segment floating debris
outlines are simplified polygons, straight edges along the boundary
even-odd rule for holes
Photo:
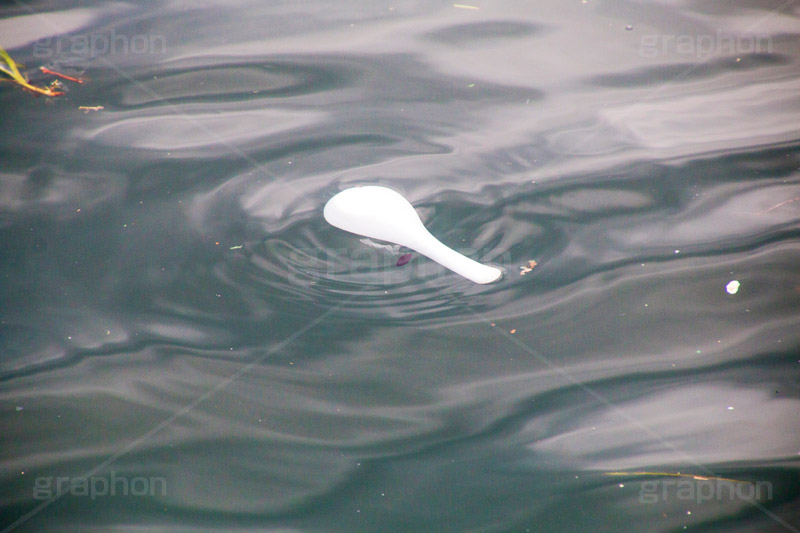
[[[633,472],[615,471],[617,472],[605,472],[604,475],[611,476],[662,476],[688,478],[696,480],[706,481],[711,480],[748,484],[752,484],[752,482],[743,480],[713,476],[703,476],[691,474],[687,474],[663,472],[645,472],[641,471]]]
[[[79,106],[79,108],[78,109],[83,111],[87,113],[91,111],[99,111],[104,109],[104,106]]]
[[[406,253],[399,257],[396,263],[396,266],[399,267],[403,266],[410,262],[412,255],[411,253]]]
[[[732,280],[726,285],[726,289],[727,293],[732,295],[737,293],[739,289],[741,283],[737,280]]]
[[[327,202],[323,210],[323,216],[328,223],[338,228],[355,234],[411,247],[423,255],[458,274],[478,284],[486,284],[494,282],[502,278],[503,272],[495,267],[479,263],[448,247],[428,232],[411,203],[399,193],[386,187],[372,185],[351,187],[338,193]]]
[[[479,7],[470,5],[457,4],[453,4],[454,9],[455,8],[466,9],[475,10],[479,10]]]
[[[793,198],[781,202],[765,210],[758,213],[756,214],[761,215],[765,213],[769,212],[782,206],[796,201],[800,201],[800,196]]]
[[[53,75],[60,78],[82,84],[84,83],[83,80],[54,71],[45,67],[40,66],[39,68],[43,73]]]
[[[233,250],[242,249],[243,247],[243,245],[234,245],[236,246],[232,246],[228,249]]]
[[[520,266],[520,275],[522,276],[532,271],[535,266],[537,266],[537,262],[533,260],[529,260],[527,264],[527,266]]]
[[[48,87],[38,87],[31,84],[28,81],[20,72],[17,64],[1,46],[0,48],[0,71],[11,77],[14,82],[31,91],[51,97],[55,96],[64,95],[63,91],[58,90],[59,86],[57,81],[52,84]]]

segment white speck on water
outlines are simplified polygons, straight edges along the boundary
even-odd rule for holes
[[[737,293],[740,286],[740,282],[737,280],[731,280],[726,286],[726,291],[730,294],[732,295]]]

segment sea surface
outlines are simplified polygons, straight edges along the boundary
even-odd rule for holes
[[[81,2],[19,0],[0,7],[0,43],[39,87],[59,79],[39,66],[79,80],[60,79],[62,96],[38,96],[3,78],[0,94],[0,532],[357,532],[800,531],[800,5],[799,1],[645,2],[618,0],[423,2],[410,0]],[[365,239],[330,226],[321,215],[326,202],[341,189],[368,184],[387,186],[407,197],[434,236],[469,257],[504,270],[502,281],[477,286],[411,250]]]

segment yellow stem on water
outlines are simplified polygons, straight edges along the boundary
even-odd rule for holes
[[[47,96],[55,96],[62,95],[63,92],[47,88],[36,87],[28,82],[20,72],[15,61],[10,56],[1,46],[0,49],[0,56],[7,65],[7,68],[0,63],[0,70],[10,76],[13,80],[15,82],[27,89]]]

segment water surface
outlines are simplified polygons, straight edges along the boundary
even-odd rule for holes
[[[650,4],[610,1],[469,4],[476,9],[440,2],[241,2],[127,2],[88,7],[79,2],[17,4],[0,11],[0,42],[42,86],[53,79],[35,70],[41,65],[85,78],[54,101],[35,97],[6,82],[0,89],[3,127],[0,162],[0,407],[2,414],[0,525],[8,531],[798,531],[800,327],[800,56],[797,6],[790,3]],[[365,183],[386,185],[407,195],[432,233],[452,247],[506,271],[502,282],[476,286],[416,254],[406,266],[394,266],[404,250],[376,247],[326,224],[323,204],[340,189]],[[117,493],[80,493],[80,480],[116,485]]]

